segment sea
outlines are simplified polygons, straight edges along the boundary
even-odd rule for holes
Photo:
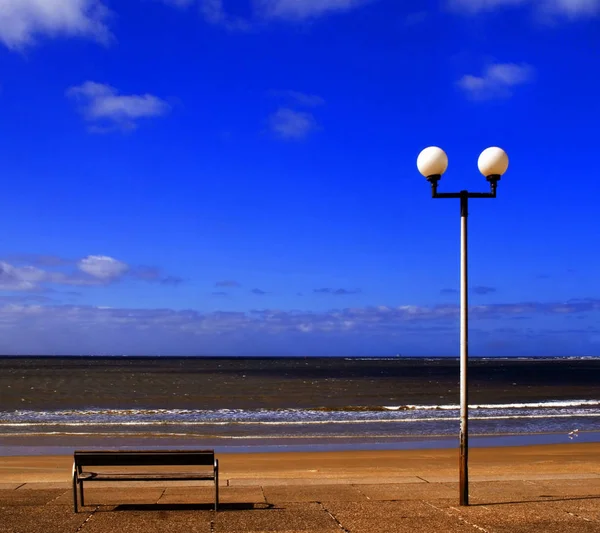
[[[440,448],[457,446],[459,430],[459,358],[355,357],[123,357],[70,356],[17,357],[0,357],[0,455],[70,454],[74,449],[113,448],[213,448],[220,452],[317,451]],[[469,398],[468,429],[470,446],[503,446],[552,443],[600,442],[600,357],[471,358],[468,367]]]

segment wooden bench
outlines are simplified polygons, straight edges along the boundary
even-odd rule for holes
[[[79,484],[80,503],[84,506],[84,483],[106,481],[112,482],[119,481],[184,481],[213,480],[215,485],[215,499],[214,510],[218,510],[218,461],[215,457],[213,450],[184,451],[180,450],[158,451],[75,451],[73,467],[73,492],[75,513],[78,513],[78,504],[77,489]],[[136,468],[129,468],[125,471],[115,471],[122,467],[189,467],[199,467],[208,467],[184,472],[176,472],[171,468],[156,469],[152,472],[143,472]]]

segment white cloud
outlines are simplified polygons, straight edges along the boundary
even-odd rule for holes
[[[16,267],[4,261],[0,261],[0,290],[9,290],[22,291],[37,290],[39,281],[43,276],[44,272],[34,267]]]
[[[474,13],[493,10],[499,7],[520,5],[529,3],[529,0],[449,0],[449,4],[456,9],[472,13]]]
[[[294,21],[306,20],[331,13],[347,11],[365,4],[374,0],[247,0],[251,5],[251,14],[246,18],[232,16],[228,9],[229,3],[225,0],[197,0],[205,20],[210,23],[220,25],[232,30],[249,30],[253,24],[275,19]],[[177,7],[184,7],[193,4],[195,0],[163,0],[164,3],[173,5]]]
[[[68,272],[44,269],[29,265],[14,265],[4,261],[0,261],[0,290],[19,291],[45,291],[47,284],[74,285],[97,285],[110,282],[122,277],[129,269],[128,265],[110,257],[104,256],[88,256],[77,263],[79,272]]]
[[[242,31],[250,29],[250,21],[237,17],[233,17],[226,11],[222,0],[200,0],[201,11],[206,21],[212,24],[218,24],[230,30],[242,30]]]
[[[179,311],[170,309],[145,309],[64,305],[59,306],[19,305],[12,303],[0,307],[0,326],[28,315],[43,316],[45,321],[79,324],[128,326],[133,329],[143,325],[158,329],[189,332],[199,335],[253,332],[263,334],[276,334],[288,332],[329,332],[386,333],[402,328],[435,327],[454,331],[459,312],[459,305],[443,305],[431,307],[408,305],[393,307],[386,306],[354,308],[321,312],[299,311],[286,311],[274,309],[251,310],[247,312],[221,311],[203,313],[192,310]],[[506,318],[548,315],[561,316],[600,312],[600,300],[591,298],[564,302],[537,302],[498,304],[483,306],[471,306],[469,312],[474,321],[495,321]]]
[[[325,15],[349,11],[378,0],[246,0],[252,5],[251,14],[244,18],[232,16],[227,7],[231,4],[226,0],[161,0],[165,3],[180,7],[186,7],[197,2],[203,15],[207,22],[220,25],[231,30],[248,30],[255,26],[265,22],[278,20],[287,21],[300,21],[313,19]],[[499,8],[529,6],[542,16],[550,19],[559,15],[571,18],[596,15],[600,10],[600,0],[444,0],[452,9],[469,14],[492,11]],[[426,16],[426,12],[421,11],[409,15],[406,20],[406,25],[412,25],[422,22]],[[228,0],[233,4],[235,0]]]
[[[166,4],[171,5],[178,7],[186,7],[194,3],[195,0],[162,0],[162,2]]]
[[[258,353],[288,355],[356,353],[357,347],[367,342],[368,346],[384,346],[388,354],[398,350],[398,344],[424,349],[422,339],[443,344],[434,347],[453,346],[456,340],[459,314],[459,305],[424,307],[415,305],[350,308],[318,312],[267,309],[238,312],[219,311],[203,313],[192,310],[151,309],[65,305],[26,305],[32,294],[23,294],[24,298],[0,302],[0,348],[5,353],[49,353],[80,354],[84,353],[175,354],[254,355]],[[592,337],[596,343],[600,332],[593,321],[592,313],[600,313],[600,299],[569,300],[571,301],[509,303],[470,307],[473,341],[482,338],[486,341],[514,339],[513,349],[524,350],[521,340],[527,340],[531,352],[548,354],[547,347],[555,345],[555,339],[576,340],[576,344],[590,354],[586,339]],[[534,321],[522,320],[537,317],[551,320],[553,325],[544,330],[535,330]],[[588,327],[570,324],[575,317],[588,317]],[[574,355],[572,341],[565,352]]]
[[[222,23],[227,19],[226,14],[222,0],[202,0],[201,6],[201,10],[205,18],[208,22],[216,24],[218,23]]]
[[[265,18],[277,18],[291,20],[299,20],[306,19],[338,11],[346,11],[357,7],[366,3],[366,0],[256,0],[257,11]]]
[[[471,13],[475,13],[487,11],[491,11],[498,8],[516,6],[530,6],[544,14],[553,15],[565,15],[571,18],[583,16],[591,16],[600,12],[600,0],[449,0],[450,5],[455,9]]]
[[[547,2],[550,8],[552,8],[556,11],[565,13],[565,14],[573,16],[597,14],[600,10],[600,0],[555,0]]]
[[[85,284],[85,280],[80,280],[76,277],[71,277],[60,271],[50,271],[29,265],[16,266],[4,261],[0,261],[0,290],[19,291],[41,291],[45,290],[44,284],[51,283],[72,285],[81,284]]]
[[[116,129],[127,130],[134,129],[137,125],[136,121],[139,119],[164,115],[170,110],[170,106],[163,100],[151,94],[131,95],[120,95],[116,89],[108,85],[89,81],[87,81],[81,85],[72,87],[67,91],[67,95],[80,103],[85,118],[90,122],[92,131],[103,132]]]
[[[288,108],[280,108],[269,117],[270,128],[277,137],[288,140],[298,140],[307,137],[309,133],[316,128],[316,121],[311,113],[298,111]]]
[[[316,107],[321,106],[325,104],[325,100],[321,97],[317,95],[300,92],[298,91],[287,90],[285,91],[271,91],[272,95],[292,102],[297,105],[305,107]]]
[[[103,280],[110,280],[120,277],[126,273],[129,269],[128,265],[109,256],[94,256],[90,255],[80,260],[77,265],[80,270],[96,278]]]
[[[25,254],[21,256],[13,256],[11,261],[0,260],[0,290],[11,291],[18,291],[41,292],[49,290],[48,285],[81,286],[99,286],[118,282],[125,279],[157,283],[164,285],[177,285],[183,282],[181,278],[165,274],[160,268],[148,266],[131,266],[110,256],[92,255],[76,260],[70,260],[53,256],[42,256],[34,254]]]
[[[467,75],[463,76],[456,84],[471,97],[475,99],[487,99],[507,97],[511,95],[514,87],[531,82],[533,78],[533,71],[532,67],[526,64],[521,65],[509,63],[503,64],[494,64],[487,67],[481,76]]]
[[[111,35],[106,24],[109,12],[102,0],[0,0],[0,39],[8,48],[17,49],[30,45],[40,36],[74,36],[90,38],[103,42],[109,41]]]

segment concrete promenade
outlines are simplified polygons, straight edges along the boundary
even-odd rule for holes
[[[256,532],[378,533],[395,532],[545,533],[600,532],[600,445],[584,445],[474,450],[470,489],[471,506],[458,506],[457,455],[455,450],[436,450],[387,452],[243,454],[221,456],[221,505],[218,513],[212,510],[214,488],[206,483],[147,483],[87,484],[86,504],[77,515],[73,511],[69,456],[0,457],[0,533],[61,533]]]
[[[70,485],[62,482],[0,484],[0,531],[4,533],[205,532],[338,532],[366,533],[403,532],[544,532],[549,533],[600,532],[600,475],[578,476],[572,478],[541,476],[534,479],[473,481],[471,485],[471,505],[466,508],[457,506],[458,491],[457,482],[430,482],[421,476],[396,482],[319,484],[312,480],[269,479],[259,484],[224,482],[221,488],[221,507],[218,513],[211,509],[213,489],[207,486],[149,486],[145,484],[117,485],[86,488],[86,506],[74,515]]]

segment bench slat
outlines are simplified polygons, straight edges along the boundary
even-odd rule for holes
[[[203,466],[213,465],[214,461],[214,451],[196,451],[192,452],[184,451],[131,451],[108,451],[96,452],[92,451],[74,452],[74,459],[77,466],[148,466],[152,465],[179,466],[187,465],[192,466],[198,465]]]
[[[89,473],[85,472],[78,477],[83,481],[167,481],[175,481],[188,480],[192,481],[201,480],[214,480],[214,476],[212,473],[208,474],[188,474],[190,473],[179,474],[175,473],[161,474],[150,473],[136,474],[127,473],[121,474],[117,474]]]

